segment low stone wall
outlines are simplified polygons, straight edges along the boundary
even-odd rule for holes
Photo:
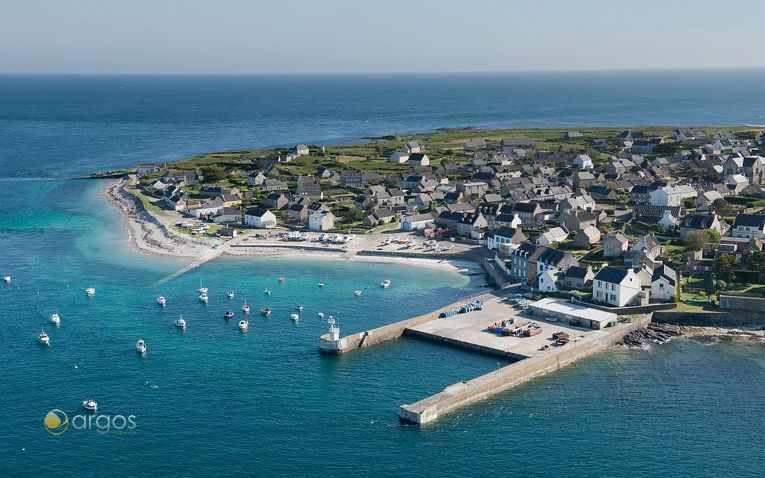
[[[765,315],[751,312],[721,312],[699,313],[677,312],[664,312],[660,311],[653,314],[653,320],[657,322],[689,326],[705,326],[709,327],[724,326],[765,325]]]
[[[509,365],[465,382],[461,382],[451,386],[439,393],[413,404],[401,405],[399,412],[400,419],[414,423],[423,424],[436,420],[439,416],[488,397],[542,375],[559,369],[568,364],[613,345],[629,332],[647,326],[651,320],[650,316],[643,316],[628,324],[622,324],[611,334],[585,343],[571,343],[561,348],[556,348],[554,353],[541,354]]]

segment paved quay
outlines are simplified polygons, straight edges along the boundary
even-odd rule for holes
[[[591,329],[573,325],[566,320],[556,320],[514,307],[505,300],[518,291],[506,290],[467,298],[432,312],[374,329],[340,338],[338,333],[333,340],[329,334],[322,336],[323,343],[320,349],[323,353],[339,354],[374,345],[406,335],[478,352],[508,358],[514,362],[495,371],[446,387],[443,391],[413,403],[400,405],[399,417],[404,421],[420,424],[427,424],[456,409],[486,398],[534,378],[559,369],[570,363],[612,346],[629,332],[647,326],[651,320],[650,314],[636,317],[630,322],[623,321],[602,329]],[[488,325],[512,318],[515,325],[535,324],[541,328],[540,333],[528,337],[504,336],[488,331]],[[440,313],[478,299],[484,302],[483,309],[441,318]],[[553,334],[567,332],[570,342],[557,346]]]

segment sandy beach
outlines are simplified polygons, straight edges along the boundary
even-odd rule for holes
[[[117,208],[123,216],[123,224],[129,234],[131,246],[140,252],[158,255],[194,259],[220,242],[205,238],[195,239],[179,234],[172,229],[172,223],[167,223],[145,210],[140,201],[124,190],[125,180],[115,180],[104,189],[103,194],[108,203]]]
[[[471,251],[471,246],[457,245],[453,254],[424,257],[425,253],[391,247],[383,248],[378,245],[386,235],[359,235],[347,245],[324,245],[316,243],[295,243],[280,241],[277,236],[278,231],[270,232],[271,237],[257,237],[269,233],[262,230],[245,230],[235,239],[222,240],[204,237],[193,237],[175,230],[175,223],[192,220],[172,211],[164,211],[155,214],[147,211],[139,200],[125,190],[126,180],[120,179],[112,182],[103,190],[105,200],[118,209],[124,218],[123,223],[129,234],[131,246],[143,253],[193,260],[192,264],[198,265],[223,255],[287,259],[344,260],[375,263],[397,263],[423,267],[432,267],[472,274],[482,273],[482,267],[475,261],[452,256]]]

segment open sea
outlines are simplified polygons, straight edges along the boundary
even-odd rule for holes
[[[628,125],[731,125],[764,123],[765,76],[761,70],[693,70],[670,72],[336,76],[0,76],[0,275],[11,275],[14,283],[0,288],[0,476],[355,476],[764,477],[765,471],[765,348],[721,339],[678,340],[643,351],[616,348],[469,407],[422,428],[398,423],[396,408],[499,366],[495,359],[407,338],[340,357],[321,357],[316,350],[327,325],[316,317],[319,311],[338,316],[343,335],[431,310],[484,287],[483,278],[425,267],[323,261],[222,258],[159,287],[156,282],[183,265],[183,261],[144,255],[131,250],[119,214],[100,197],[105,182],[68,179],[91,172],[173,159],[205,151],[310,143],[326,144],[358,141],[362,137],[454,127],[572,127]],[[80,401],[94,397],[109,420],[84,426]],[[67,413],[69,429],[54,437],[42,422],[53,408]],[[230,307],[240,316],[245,297],[253,309],[247,334],[221,314]],[[202,305],[196,297],[200,281],[210,289],[210,304]],[[35,338],[43,325],[51,338],[51,347],[38,346]],[[149,353],[141,359],[133,347],[139,336],[148,342]],[[298,325],[288,319],[296,302],[306,306]],[[179,313],[189,322],[184,333],[172,325]],[[48,316],[57,311],[63,320],[59,328],[51,327]],[[132,416],[136,428],[120,430],[122,417]],[[266,304],[275,311],[269,320],[257,313]],[[161,293],[169,299],[164,310],[153,301]],[[386,277],[395,285],[385,291],[376,285]],[[96,286],[96,297],[86,298],[84,288]],[[232,301],[224,293],[232,288],[238,293]]]

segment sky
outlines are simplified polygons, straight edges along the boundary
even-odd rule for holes
[[[765,66],[764,0],[639,0],[379,0],[65,0],[0,0],[0,73],[158,73],[177,74],[360,73],[650,69]]]

